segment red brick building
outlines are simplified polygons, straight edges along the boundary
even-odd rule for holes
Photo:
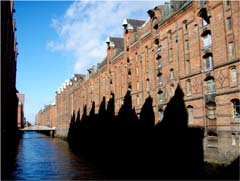
[[[17,120],[18,108],[18,99],[16,93],[17,93],[16,84],[16,77],[17,55],[18,53],[15,33],[16,29],[16,23],[13,15],[15,11],[14,4],[12,0],[8,1],[1,1],[1,147],[2,145],[1,154],[1,163],[2,167],[1,168],[2,178],[5,179],[8,174],[9,167],[12,155],[14,155],[16,150],[19,139],[20,134],[18,130]]]
[[[16,45],[16,39],[15,35],[16,27],[15,28],[16,23],[13,18],[13,14],[15,11],[13,1],[1,1],[1,120],[2,138],[3,148],[7,148],[7,145],[4,145],[6,139],[6,142],[11,142],[10,139],[11,137],[15,138],[17,131],[17,115],[18,99],[16,93],[17,93],[16,86],[16,75],[17,55],[18,53]]]
[[[147,21],[128,19],[123,20],[123,38],[110,37],[107,39],[106,58],[96,66],[90,68],[87,75],[77,75],[66,81],[56,94],[56,112],[57,116],[56,127],[56,134],[63,137],[67,136],[71,116],[73,112],[83,114],[83,108],[86,104],[88,114],[94,100],[96,112],[104,95],[109,101],[111,91],[115,94],[115,112],[117,116],[127,90],[131,91],[133,106],[138,114],[146,98],[150,95],[153,99],[153,107],[156,119],[155,123],[162,121],[164,108],[173,95],[178,83],[182,88],[185,94],[184,98],[188,113],[188,125],[201,127],[205,130],[204,147],[206,159],[224,162],[231,160],[239,155],[240,137],[240,108],[239,104],[240,66],[240,34],[239,30],[240,4],[236,1],[172,1],[147,11],[150,17]]]
[[[35,117],[35,125],[42,126],[46,126],[51,128],[56,127],[56,106],[55,104],[51,104],[44,107],[44,108],[39,111]]]

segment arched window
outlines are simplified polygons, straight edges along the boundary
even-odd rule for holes
[[[193,124],[193,106],[189,105],[187,106],[188,116],[188,124]]]
[[[236,67],[232,67],[230,70],[230,78],[231,82],[230,80],[230,85],[231,87],[236,86],[237,86],[237,74]]]
[[[205,62],[205,69],[206,71],[210,71],[213,70],[213,58],[212,53],[206,53],[203,57],[205,61],[204,64]]]
[[[187,96],[190,96],[191,94],[191,82],[189,78],[186,82],[186,88]]]
[[[206,91],[208,94],[215,93],[215,86],[214,77],[210,76],[209,76],[205,78],[206,84]]]
[[[209,30],[205,31],[204,31],[201,36],[202,36],[203,40],[202,38],[203,42],[203,45],[204,49],[205,49],[211,46],[212,44],[211,31]]]
[[[184,20],[183,23],[183,29],[184,33],[187,33],[188,31],[188,27],[187,20]]]
[[[170,70],[170,80],[173,80],[174,78],[174,69],[172,67]]]
[[[229,49],[229,58],[231,59],[235,57],[235,49],[234,42],[230,42],[228,45]]]

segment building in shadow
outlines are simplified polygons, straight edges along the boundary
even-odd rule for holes
[[[19,138],[18,124],[17,120],[18,114],[18,101],[16,85],[16,77],[17,57],[18,53],[15,33],[16,29],[16,22],[13,17],[14,11],[15,13],[14,4],[12,0],[10,1],[1,1],[1,157],[2,173],[3,177],[8,174],[8,171],[10,171],[11,163],[12,159],[13,159],[18,142]]]

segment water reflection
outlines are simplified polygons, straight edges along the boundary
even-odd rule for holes
[[[18,180],[44,180],[42,179],[51,180],[68,180],[72,179],[76,180],[83,179],[104,179],[100,171],[95,168],[91,164],[86,162],[83,158],[78,155],[76,155],[69,149],[68,145],[65,141],[58,139],[53,139],[41,134],[34,132],[27,132],[23,134],[23,139],[19,142],[18,153],[16,160],[16,164],[15,169],[12,174],[11,179]]]

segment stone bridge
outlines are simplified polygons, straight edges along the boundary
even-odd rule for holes
[[[19,130],[22,131],[35,131],[39,132],[46,133],[50,134],[50,136],[54,137],[55,129],[57,128],[53,127],[52,128],[47,126],[43,126],[33,125],[35,126],[26,127]]]

